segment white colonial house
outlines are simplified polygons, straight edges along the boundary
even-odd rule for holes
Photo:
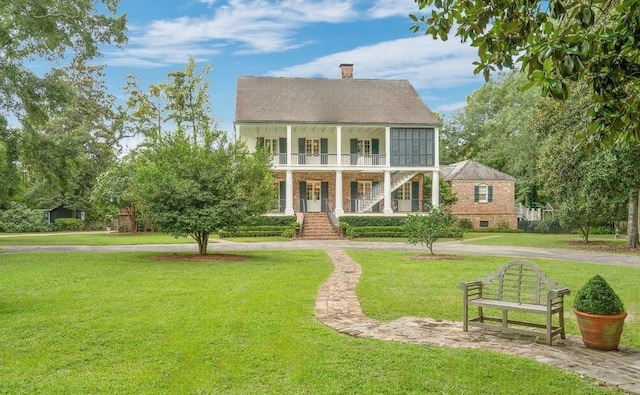
[[[269,149],[273,154],[273,172],[279,184],[279,202],[276,209],[288,215],[299,213],[327,211],[339,217],[347,213],[383,213],[387,215],[425,210],[423,183],[426,175],[431,176],[433,195],[428,203],[438,205],[439,158],[438,153],[439,122],[409,82],[404,80],[354,79],[352,64],[341,64],[340,69],[341,78],[332,79],[310,78],[255,77],[241,76],[237,82],[235,125],[235,138],[246,142],[250,149]]]

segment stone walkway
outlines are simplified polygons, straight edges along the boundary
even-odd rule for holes
[[[369,318],[363,313],[355,291],[361,275],[361,267],[339,248],[326,251],[335,265],[335,270],[328,280],[321,286],[316,302],[316,317],[327,326],[352,336],[433,346],[459,347],[490,350],[528,358],[593,379],[604,385],[619,388],[630,393],[640,394],[640,350],[631,348],[620,347],[619,351],[601,351],[584,348],[580,337],[568,335],[566,339],[555,338],[553,347],[546,345],[543,337],[508,335],[485,331],[479,328],[472,328],[466,333],[462,331],[462,323],[458,322],[417,317],[404,317],[391,322],[382,322]]]

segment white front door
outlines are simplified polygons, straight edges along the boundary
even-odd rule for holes
[[[411,182],[407,182],[400,187],[397,191],[398,207],[397,211],[402,212],[411,212],[412,210],[411,184]]]
[[[306,196],[307,194],[307,212],[321,212],[321,181],[307,181],[306,185],[307,191]]]

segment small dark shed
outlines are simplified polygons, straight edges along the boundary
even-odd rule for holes
[[[70,209],[60,206],[48,209],[43,209],[43,214],[46,221],[51,225],[55,225],[55,221],[60,218],[74,218],[79,219],[85,221],[85,211],[81,210],[74,210]]]

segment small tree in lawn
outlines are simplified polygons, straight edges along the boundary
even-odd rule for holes
[[[406,219],[404,225],[404,233],[408,240],[408,243],[414,245],[418,244],[428,247],[432,255],[434,254],[433,249],[433,243],[440,238],[450,234],[453,229],[455,222],[455,218],[448,213],[442,206],[434,208],[429,214],[409,214]]]
[[[270,154],[265,150],[251,153],[243,143],[229,141],[226,133],[216,130],[209,103],[208,86],[203,77],[209,69],[196,76],[194,60],[190,60],[185,71],[169,73],[169,82],[151,86],[149,94],[142,93],[133,82],[128,85],[130,94],[131,120],[145,135],[146,139],[141,148],[134,181],[143,217],[148,219],[161,230],[176,237],[189,235],[197,241],[200,254],[206,254],[210,234],[223,228],[232,228],[244,223],[251,217],[265,213],[273,200],[276,191],[271,171]],[[166,125],[173,126],[173,130],[164,130]],[[152,120],[165,120],[158,123]]]

